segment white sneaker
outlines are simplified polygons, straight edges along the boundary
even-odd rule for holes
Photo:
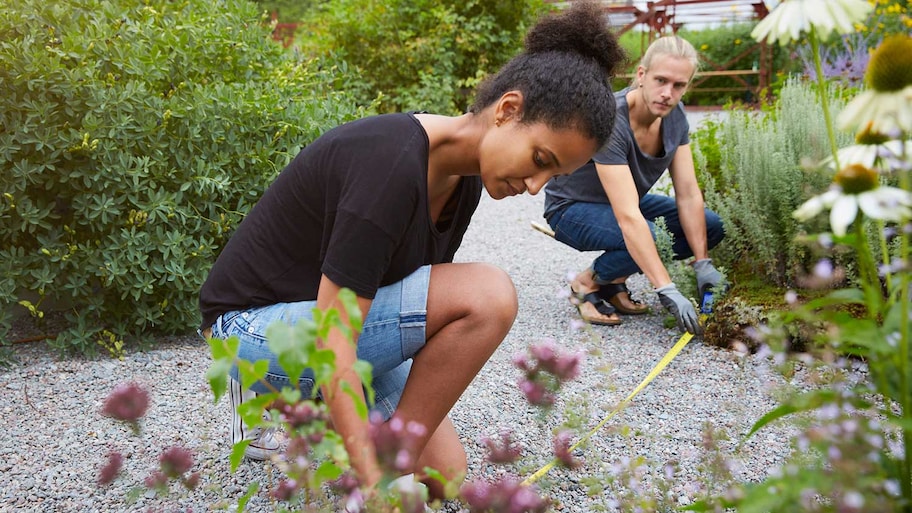
[[[250,444],[245,448],[245,456],[250,459],[260,461],[267,460],[279,452],[279,443],[275,438],[273,429],[257,427],[250,429],[246,427],[237,411],[238,405],[245,401],[257,397],[256,393],[252,391],[243,389],[239,381],[229,378],[229,401],[231,408],[231,441],[233,445],[243,440],[250,440]],[[269,414],[264,412],[264,419],[269,420]]]

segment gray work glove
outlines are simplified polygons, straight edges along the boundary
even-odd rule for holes
[[[698,319],[697,313],[692,303],[680,293],[674,283],[671,283],[655,290],[659,297],[661,303],[675,318],[679,329],[697,335],[701,335],[703,331]]]
[[[723,278],[721,274],[712,264],[712,259],[707,258],[698,260],[693,263],[693,268],[696,274],[697,288],[701,297],[704,295],[707,290],[712,289],[722,292]]]

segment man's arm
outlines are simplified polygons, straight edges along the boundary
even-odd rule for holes
[[[624,241],[631,256],[655,288],[659,288],[671,283],[671,278],[660,257],[648,225],[639,208],[639,196],[628,165],[609,165],[596,163],[596,170],[624,237]]]
[[[701,260],[709,257],[708,252],[704,199],[696,178],[692,152],[689,144],[678,147],[669,169],[675,193],[675,198],[681,224],[686,239],[694,255],[695,260]]]
[[[352,398],[341,387],[341,382],[347,382],[356,395],[364,402],[362,381],[354,370],[354,365],[357,360],[356,344],[358,334],[353,332],[353,341],[349,341],[346,336],[337,329],[332,329],[325,340],[317,341],[321,348],[333,350],[335,357],[336,370],[330,384],[323,386],[321,390],[328,407],[334,428],[343,439],[352,466],[364,488],[373,487],[382,476],[376,458],[376,453],[370,438],[367,420],[359,416]],[[323,311],[332,308],[338,310],[343,323],[349,324],[347,313],[338,298],[340,287],[323,274],[320,284],[317,299],[317,307]],[[372,300],[358,296],[357,300],[364,319],[368,313]]]

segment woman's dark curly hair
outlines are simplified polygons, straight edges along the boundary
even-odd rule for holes
[[[590,1],[574,1],[567,10],[541,18],[526,36],[523,51],[480,85],[470,112],[477,113],[498,100],[504,93],[514,90],[522,91],[524,99],[522,122],[526,124],[542,122],[555,129],[572,128],[597,141],[599,147],[608,139],[614,124],[616,107],[609,81],[617,69],[627,61],[627,56],[607,23],[607,19],[598,4]]]

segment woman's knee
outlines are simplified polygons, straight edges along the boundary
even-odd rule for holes
[[[509,329],[518,313],[518,301],[515,286],[507,273],[498,267],[483,263],[467,263],[465,264],[446,264],[436,265],[432,269],[428,295],[428,320],[430,325],[433,318],[445,324],[454,320],[467,317],[482,318],[486,321],[504,325]]]

